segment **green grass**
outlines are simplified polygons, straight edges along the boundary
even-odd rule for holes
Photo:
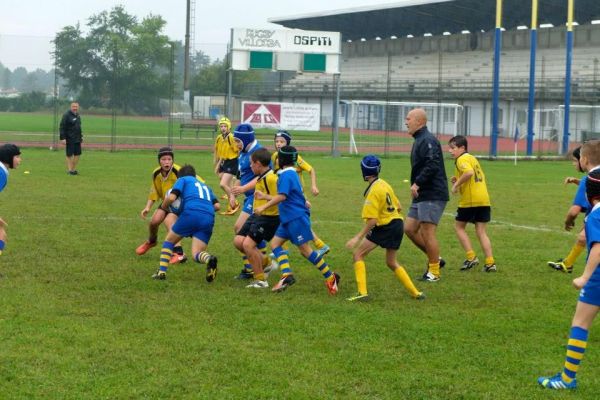
[[[488,275],[478,270],[458,272],[464,256],[452,229],[456,198],[452,198],[438,230],[442,253],[448,262],[441,281],[434,284],[414,283],[428,295],[424,302],[413,301],[385,266],[380,248],[367,258],[370,303],[352,304],[344,299],[356,292],[350,251],[343,244],[361,228],[360,211],[365,184],[360,177],[359,158],[306,157],[317,169],[321,195],[312,199],[313,228],[333,249],[327,260],[342,277],[339,296],[330,298],[317,271],[293,249],[290,258],[299,282],[283,294],[249,290],[233,278],[240,269],[240,260],[232,246],[234,218],[218,216],[209,249],[219,257],[219,274],[214,284],[206,284],[202,267],[190,262],[170,268],[168,281],[158,282],[149,278],[158,265],[158,249],[138,258],[133,249],[146,238],[147,225],[138,215],[144,205],[156,159],[153,151],[84,152],[77,177],[65,175],[63,153],[25,148],[21,168],[11,172],[8,188],[0,194],[0,214],[8,224],[8,245],[0,260],[0,383],[0,397],[13,399],[180,398],[398,399],[490,399],[595,398],[600,387],[600,345],[593,328],[585,360],[580,371],[577,393],[550,393],[536,386],[537,376],[556,373],[562,366],[567,335],[577,296],[569,281],[584,267],[582,256],[572,276],[555,272],[545,265],[547,260],[565,256],[576,236],[562,231],[563,219],[576,187],[562,185],[563,176],[575,174],[568,162],[530,162],[526,163],[482,162],[493,201],[493,221],[488,228],[500,272]],[[405,209],[409,206],[408,158],[383,159],[382,177],[392,184]],[[425,258],[406,237],[397,257],[414,279],[424,272]],[[210,166],[210,153],[177,151],[177,163],[192,163],[216,191],[217,185]]]

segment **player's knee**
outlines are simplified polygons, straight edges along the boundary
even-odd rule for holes
[[[235,236],[234,239],[233,243],[237,250],[243,251],[244,247],[243,248],[244,237],[237,235],[239,236]]]

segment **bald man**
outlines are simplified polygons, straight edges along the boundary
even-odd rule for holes
[[[449,198],[447,177],[444,165],[443,153],[439,140],[427,129],[427,113],[422,109],[413,109],[406,116],[405,123],[409,134],[415,139],[411,152],[411,189],[412,202],[405,221],[404,230],[406,234],[415,245],[428,256],[428,270],[423,276],[424,281],[435,282],[440,279],[440,263],[442,267],[444,262],[440,257],[439,245],[436,235],[436,229]]]

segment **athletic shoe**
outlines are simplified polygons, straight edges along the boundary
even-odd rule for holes
[[[146,241],[136,248],[136,254],[138,255],[142,255],[146,253],[149,250],[157,245],[157,242],[152,242]]]
[[[559,373],[552,377],[538,377],[538,383],[545,388],[552,389],[575,389],[577,385],[575,378],[569,383],[564,382],[562,379],[562,372]]]
[[[336,273],[334,271],[333,275],[333,279],[327,279],[325,282],[327,288],[330,295],[336,295],[338,291],[338,284],[340,280],[340,276]]]
[[[169,264],[173,264],[184,263],[187,261],[187,256],[184,254],[173,253],[171,258],[170,259]]]
[[[223,212],[220,212],[221,215],[233,215],[237,213],[239,211],[240,207],[240,203],[236,201],[235,205],[232,209],[229,205],[227,210]]]
[[[368,294],[361,294],[359,293],[354,296],[347,298],[347,301],[354,302],[365,302],[369,301],[369,298]]]
[[[429,265],[428,262],[425,271],[420,279],[421,281],[427,280],[426,277],[429,271]],[[439,265],[440,269],[444,268],[446,264],[446,261],[441,257],[439,257]]]
[[[292,286],[295,282],[296,281],[292,273],[287,275],[282,277],[278,282],[272,289],[273,292],[281,292],[285,290],[290,286]]]
[[[464,260],[461,268],[460,269],[461,271],[465,271],[470,269],[478,265],[479,263],[479,261],[477,257],[476,257],[472,260]]]
[[[152,275],[152,278],[156,280],[166,280],[166,272],[164,271],[157,270],[157,272]]]
[[[497,272],[497,268],[495,264],[485,264],[484,269],[483,267],[483,272]]]
[[[420,292],[413,298],[416,300],[424,300],[426,299],[426,295],[422,292]]]
[[[440,276],[436,276],[430,272],[428,272],[422,276],[420,280],[422,281],[429,282],[436,282],[440,280]]]
[[[547,262],[548,266],[549,266],[554,269],[559,271],[568,273],[572,273],[573,269],[573,266],[571,266],[567,267],[564,263],[563,259],[560,259],[556,261],[551,261]]]
[[[235,279],[242,280],[252,279],[253,277],[253,271],[251,270],[242,269],[239,275],[236,276]]]
[[[256,280],[250,284],[245,287],[250,288],[254,288],[258,289],[267,288],[269,287],[269,285],[267,281]]]
[[[228,198],[230,197],[226,194],[223,194],[221,197],[221,199],[226,200],[230,199]]]
[[[206,281],[210,283],[211,282],[212,282],[216,279],[217,271],[217,258],[214,256],[210,256],[210,257],[207,264],[206,271]]]
[[[319,257],[323,257],[326,254],[330,252],[330,247],[326,244],[324,244],[321,248],[316,250],[317,254]]]

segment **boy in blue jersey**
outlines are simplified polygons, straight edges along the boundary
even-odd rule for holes
[[[175,243],[179,242],[183,237],[192,237],[192,252],[194,261],[207,265],[206,272],[206,281],[211,282],[215,279],[217,272],[217,258],[206,251],[207,246],[212,235],[215,213],[220,207],[218,200],[211,189],[204,183],[197,179],[194,167],[190,165],[184,165],[179,171],[179,177],[173,186],[170,193],[165,199],[161,206],[165,213],[174,201],[179,198],[181,202],[179,209],[179,217],[170,229],[163,243],[160,258],[159,270],[151,277],[161,280],[166,279],[167,267],[172,256]]]
[[[586,180],[586,197],[593,208],[586,218],[585,225],[585,232],[588,255],[585,268],[581,276],[573,280],[573,286],[580,291],[575,313],[572,322],[567,347],[566,357],[563,370],[552,377],[538,377],[538,383],[542,386],[549,389],[574,389],[577,385],[576,376],[587,346],[589,330],[600,308],[600,269],[596,267],[600,264],[600,170],[591,171]],[[582,159],[584,153],[582,148]]]
[[[271,242],[271,246],[282,275],[281,279],[273,288],[273,292],[281,292],[296,282],[289,264],[288,253],[282,246],[289,240],[297,246],[303,256],[319,269],[325,279],[326,287],[331,295],[337,294],[338,290],[339,275],[331,270],[322,256],[312,249],[309,243],[313,238],[308,210],[299,177],[294,168],[297,158],[297,150],[292,146],[284,146],[278,150],[278,160],[280,169],[278,173],[277,192],[268,202],[255,210],[255,214],[261,215],[272,206],[278,205],[280,220],[280,224]]]
[[[591,206],[588,201],[586,195],[586,177],[585,175],[580,179],[569,177],[565,179],[565,184],[570,183],[578,184],[578,188],[573,203],[566,216],[564,227],[566,231],[571,231],[574,227],[577,216],[581,213],[588,214],[591,210]],[[573,161],[575,166],[579,172],[590,172],[600,165],[600,141],[594,140],[586,143],[573,151]],[[586,242],[585,229],[582,229],[578,235],[576,242],[572,247],[566,258],[547,262],[550,267],[556,270],[569,273],[573,272],[573,265],[585,248]]]
[[[241,212],[234,225],[234,231],[237,237],[237,235],[253,212],[254,190],[258,177],[252,170],[251,165],[251,157],[254,152],[263,147],[256,139],[253,127],[249,124],[244,123],[237,126],[234,131],[234,138],[240,151],[239,156],[239,185],[235,186],[230,191],[235,197],[244,193],[245,197]],[[249,279],[253,278],[253,270],[247,256],[244,252],[240,252],[243,262],[243,267],[240,273],[236,277],[236,279]],[[266,254],[267,244],[263,239],[257,246],[263,255],[263,265],[266,266],[272,263],[270,259]]]
[[[16,169],[21,162],[21,153],[19,147],[13,144],[5,144],[0,147],[0,192],[4,190],[8,182],[9,169]],[[7,238],[6,229],[7,223],[0,217],[0,256],[5,248],[5,243]]]

